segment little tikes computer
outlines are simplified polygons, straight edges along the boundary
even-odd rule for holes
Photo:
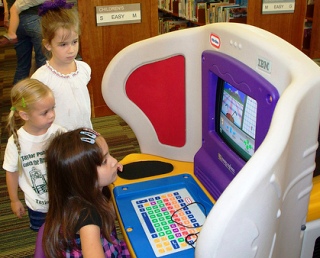
[[[113,198],[120,223],[131,253],[135,257],[310,257],[315,249],[319,249],[320,209],[319,195],[320,191],[319,176],[313,178],[320,114],[320,69],[315,63],[297,49],[271,33],[249,25],[230,23],[217,23],[162,35],[133,44],[122,50],[108,65],[102,81],[102,92],[107,105],[128,123],[136,135],[142,153],[129,155],[122,160],[126,166],[135,168],[130,173],[124,172],[113,185]],[[180,243],[183,232],[175,232],[180,226],[174,215],[181,211],[190,219],[196,219],[190,227],[196,228],[196,233],[188,233]],[[169,211],[166,201],[172,198],[182,205]],[[167,222],[156,217],[168,211]],[[190,204],[197,208],[189,210]]]

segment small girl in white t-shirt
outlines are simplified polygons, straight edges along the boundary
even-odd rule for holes
[[[9,196],[11,203],[11,208],[13,212],[19,219],[25,214],[25,209],[18,195],[18,185],[24,193],[26,206],[27,206],[31,229],[37,231],[45,221],[45,217],[48,210],[48,200],[47,179],[45,159],[45,153],[49,140],[53,138],[57,133],[67,131],[60,126],[53,124],[55,117],[55,100],[52,92],[49,87],[34,79],[24,79],[16,84],[11,91],[11,100],[12,106],[8,118],[8,126],[12,135],[10,137],[7,144],[4,157],[3,169],[6,170],[6,179]],[[17,118],[22,119],[23,124],[18,130],[17,125]]]
[[[72,130],[81,127],[85,127],[92,128],[91,117],[91,104],[90,97],[87,85],[91,78],[91,67],[86,63],[76,59],[79,48],[79,41],[80,25],[79,16],[75,8],[70,8],[70,5],[64,0],[58,1],[47,1],[39,8],[40,12],[43,41],[43,45],[46,51],[47,60],[46,64],[39,68],[32,76],[50,87],[54,94],[56,102],[56,116],[55,123],[60,125],[68,130]]]

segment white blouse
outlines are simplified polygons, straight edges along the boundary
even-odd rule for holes
[[[48,62],[37,70],[31,77],[31,78],[39,80],[51,88],[54,94],[56,106],[55,110],[56,114],[55,123],[69,130],[76,129],[80,127],[85,127],[92,128],[91,117],[91,105],[89,93],[87,85],[91,78],[91,69],[89,65],[82,61],[75,60],[77,71],[69,74],[62,74],[50,66]]]

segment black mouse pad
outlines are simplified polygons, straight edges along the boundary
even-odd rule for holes
[[[118,172],[118,176],[121,178],[130,180],[148,177],[160,175],[169,173],[174,170],[173,169],[173,165],[170,163],[160,161],[156,161],[150,160],[152,161],[140,161],[126,164],[123,166],[123,170],[122,172]]]

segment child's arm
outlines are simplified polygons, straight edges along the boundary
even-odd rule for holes
[[[9,12],[8,5],[6,0],[3,0],[4,10],[4,27],[7,28],[9,27]]]
[[[18,184],[19,172],[8,172],[7,170],[6,175],[6,182],[10,200],[11,202],[11,208],[13,212],[18,218],[22,218],[22,217],[25,213],[25,209],[18,196]]]
[[[19,15],[22,11],[24,11],[30,8],[41,4],[45,2],[47,0],[16,0],[14,4],[13,5],[15,5]]]
[[[14,39],[17,38],[16,32],[19,25],[20,20],[19,19],[19,15],[21,12],[26,10],[30,8],[31,7],[33,7],[43,3],[46,0],[16,0],[14,4],[11,6],[10,11],[10,21],[7,35],[10,39]]]
[[[99,226],[91,224],[85,226],[80,229],[80,235],[82,251],[83,257],[90,258],[103,258],[105,257],[100,238],[100,230]]]
[[[17,8],[15,4],[14,3],[10,9],[10,21],[8,30],[7,34],[10,39],[14,39],[17,38],[16,32],[19,25],[19,16],[20,12]]]

